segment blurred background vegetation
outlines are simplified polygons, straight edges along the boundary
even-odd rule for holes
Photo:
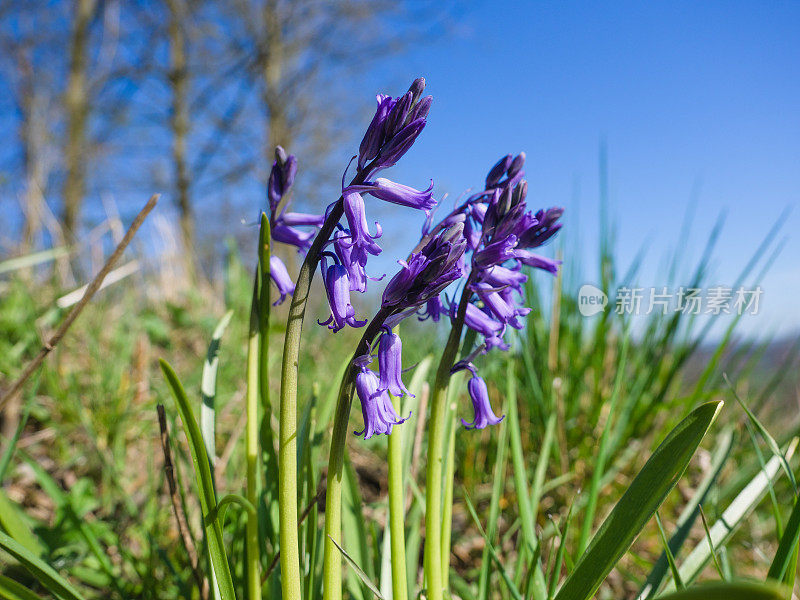
[[[26,2],[10,0],[0,5],[0,126],[7,143],[0,152],[0,220],[0,389],[13,381],[70,308],[70,293],[97,272],[131,215],[153,191],[163,191],[172,208],[154,215],[119,269],[120,280],[101,292],[15,403],[0,414],[0,530],[21,533],[36,553],[71,579],[90,598],[191,598],[188,556],[177,531],[166,488],[155,405],[172,406],[156,360],[168,358],[198,402],[203,363],[215,324],[230,309],[234,316],[223,337],[217,381],[217,481],[221,491],[241,491],[244,376],[255,228],[240,222],[264,207],[264,184],[276,142],[300,155],[302,172],[295,201],[315,211],[325,206],[343,165],[332,162],[333,148],[354,146],[366,122],[371,99],[353,98],[347,82],[409,46],[440,43],[459,22],[453,7],[342,0],[336,2],[216,0]],[[537,275],[527,290],[533,310],[510,351],[482,365],[497,409],[508,415],[513,381],[520,414],[494,429],[455,433],[452,584],[459,597],[510,597],[497,572],[482,574],[489,552],[463,501],[471,498],[511,577],[524,584],[518,549],[520,526],[511,454],[519,450],[530,483],[545,562],[559,580],[664,434],[702,400],[725,399],[724,412],[660,514],[670,536],[714,465],[722,465],[702,496],[707,518],[715,522],[771,453],[733,397],[723,373],[783,448],[798,431],[798,342],[792,336],[748,338],[738,335],[739,318],[714,323],[680,313],[633,318],[609,310],[589,320],[578,311],[577,289],[592,279],[611,297],[619,286],[642,284],[641,256],[620,256],[604,183],[596,195],[605,212],[585,220],[596,222],[597,248],[568,222],[554,251],[565,261],[558,280]],[[302,356],[300,402],[311,424],[304,508],[324,484],[329,412],[342,362],[358,339],[350,331],[334,335],[308,321]],[[353,485],[349,498],[352,544],[366,573],[377,581],[386,578],[382,548],[386,509],[385,439],[349,440]],[[788,480],[777,476],[719,549],[723,571],[761,576],[766,572],[793,497]],[[703,251],[689,257],[681,246],[665,258],[658,285],[713,284],[721,228],[681,234],[706,244]],[[600,591],[601,598],[636,597],[664,548],[652,522]],[[416,590],[421,572],[419,511],[424,427],[406,423],[413,449],[409,472],[409,579]],[[753,287],[761,281],[782,243],[778,229],[753,232],[752,261],[741,265],[738,283]],[[409,321],[404,363],[423,366],[441,350],[443,330]],[[190,488],[190,458],[170,408],[178,479]],[[18,564],[0,552],[0,574],[36,585]],[[275,310],[272,356],[277,371],[285,307]],[[680,559],[705,536],[694,514]],[[415,412],[425,415],[425,370],[420,371]],[[199,510],[188,494],[185,509],[198,536]],[[456,389],[456,417],[469,414],[465,390]],[[321,517],[315,508],[303,528],[312,541]],[[370,594],[353,578],[348,587],[352,597],[367,598]],[[233,518],[230,542],[235,547],[244,521]],[[326,313],[318,289],[312,317]],[[268,539],[265,559],[277,550]],[[369,312],[369,295],[357,314]],[[481,182],[481,172],[463,188]]]

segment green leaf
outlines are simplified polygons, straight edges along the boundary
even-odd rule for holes
[[[41,597],[30,590],[21,584],[5,576],[0,575],[0,598],[7,600],[41,600]]]
[[[336,541],[331,536],[327,536],[330,540],[342,554],[345,559],[355,572],[360,579],[379,600],[385,600],[378,589],[363,570],[359,566]]]
[[[190,403],[183,387],[171,366],[161,358],[160,365],[173,394],[180,414],[186,436],[189,443],[198,489],[203,517],[203,522],[215,575],[222,600],[235,600],[235,593],[231,574],[226,554],[220,521],[210,517],[212,511],[216,511],[217,505],[212,476],[202,435],[194,416]]]
[[[67,581],[50,566],[19,543],[4,533],[0,532],[0,548],[6,551],[18,561],[49,591],[67,600],[83,600],[83,596]]]
[[[782,536],[774,558],[766,578],[778,581],[782,580],[790,564],[792,558],[794,555],[796,560],[795,550],[800,539],[800,500],[796,500],[785,530]]]
[[[655,512],[682,475],[697,448],[721,407],[723,402],[710,402],[700,406],[676,426],[654,452],[595,535],[557,595],[555,600],[586,600],[591,597]]]
[[[788,590],[781,586],[756,582],[742,581],[735,582],[718,582],[703,584],[684,590],[658,597],[658,600],[782,600],[787,597]]]

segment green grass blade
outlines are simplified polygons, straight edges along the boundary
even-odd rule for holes
[[[683,590],[662,596],[657,600],[783,600],[788,597],[790,591],[783,587],[772,584],[767,584],[756,582],[741,581],[737,582],[717,582],[695,586],[689,589]]]
[[[69,250],[65,247],[58,247],[20,256],[11,258],[0,262],[0,274],[1,274],[28,267],[34,266],[60,258],[69,254]]]
[[[572,518],[574,506],[574,502],[571,503],[566,516],[563,529],[559,538],[559,545],[554,565],[550,574],[550,578],[547,595],[548,599],[553,598],[559,580],[560,574],[564,559],[566,547],[566,542]]]
[[[203,523],[212,563],[222,600],[232,600],[236,598],[232,577],[226,554],[221,525],[218,519],[209,519],[209,515],[218,507],[208,457],[202,435],[196,421],[189,401],[184,389],[172,367],[161,358],[160,365],[173,394],[183,423],[183,427],[189,444],[196,478],[203,517]]]
[[[701,505],[700,510],[700,515],[706,538],[709,544],[713,561],[716,569],[721,578],[724,580],[728,579],[728,578],[718,559],[716,549],[713,543],[713,541],[705,514]]]
[[[535,479],[536,509],[534,510],[532,499],[528,488],[525,457],[523,452],[518,410],[515,376],[511,373],[509,377],[509,396],[507,406],[507,417],[509,430],[514,483],[518,501],[522,535],[530,556],[535,556],[539,550],[539,541],[535,531],[536,512],[538,512],[538,502],[542,495],[547,463],[555,431],[556,417],[554,412],[548,419],[545,437],[540,450]],[[530,580],[533,598],[544,599],[547,595],[546,585],[538,556],[530,564],[532,571]]]
[[[611,439],[612,421],[616,413],[617,405],[620,394],[620,390],[626,371],[626,364],[630,334],[623,331],[624,339],[613,387],[606,419],[601,436],[598,451],[594,461],[592,477],[589,492],[587,498],[587,503],[576,554],[582,554],[586,548],[590,536],[598,499],[601,489],[600,485],[605,469]]]
[[[328,536],[331,541],[341,553],[347,562],[365,586],[380,600],[384,600],[384,599],[379,590],[357,563],[349,555],[332,537]]]
[[[775,440],[751,410],[747,406],[736,391],[731,381],[725,374],[724,378],[735,398],[747,415],[751,422],[758,431],[774,455],[780,459],[781,465],[786,473],[796,494],[798,489],[794,475],[787,461]]]
[[[782,581],[787,570],[790,566],[791,560],[795,554],[800,538],[800,500],[796,499],[785,530],[781,537],[779,545],[768,573],[767,578],[777,581]]]
[[[506,454],[508,443],[508,433],[509,423],[505,418],[500,425],[494,467],[493,484],[486,530],[486,536],[487,542],[483,549],[479,579],[477,600],[487,600],[489,596],[489,583],[491,562],[489,558],[489,545],[496,535],[500,511],[499,502],[505,486]]]
[[[21,584],[5,576],[0,575],[0,598],[7,600],[42,600],[40,596],[36,594]]]
[[[0,548],[8,553],[18,561],[49,591],[66,600],[83,600],[83,596],[67,581],[52,568],[22,545],[3,532],[0,532]]]
[[[7,442],[6,447],[0,460],[0,484],[2,484],[9,466],[13,457],[18,442],[30,415],[31,407],[31,402],[26,400],[24,411],[11,438]],[[35,385],[33,386],[34,392],[38,388],[39,382],[39,378],[37,377]]]
[[[668,539],[658,512],[656,512],[655,517],[661,541],[667,558],[668,564],[677,588],[680,589],[684,589],[685,587],[680,577],[675,561],[674,556],[670,547]]]
[[[708,539],[703,539],[684,560],[679,569],[681,579],[688,584],[692,582],[701,572],[710,559],[713,547],[721,549],[744,518],[760,501],[764,496],[770,483],[776,479],[781,472],[780,459],[776,457],[772,457],[765,466],[744,488],[730,504],[710,530],[711,546]],[[799,440],[795,438],[790,444],[785,455],[787,460],[793,455]],[[666,589],[672,588],[670,583]]]
[[[557,595],[555,600],[586,600],[591,597],[655,512],[680,478],[721,407],[722,402],[711,402],[702,405],[696,409],[672,430],[654,452],[599,529]]]
[[[498,570],[511,596],[516,600],[523,600],[523,597],[507,573],[494,547],[483,528],[473,505],[468,495],[465,490],[464,495],[464,499],[469,512],[485,543],[485,547],[491,557],[498,566]]]
[[[354,468],[349,459],[349,453],[345,452],[344,479],[342,490],[342,526],[343,542],[350,550],[352,560],[359,565],[363,565],[367,578],[371,580],[374,575],[372,563],[369,559],[369,538],[367,524],[364,514],[362,497],[360,493],[359,482]],[[356,571],[357,578],[350,575],[347,579],[347,586],[350,591],[351,597],[355,599],[367,600],[368,596],[365,589],[359,584],[358,579],[363,579]]]

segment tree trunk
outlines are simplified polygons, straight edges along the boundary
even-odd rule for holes
[[[170,16],[169,30],[170,60],[170,80],[172,96],[171,126],[172,132],[172,146],[174,177],[174,197],[180,216],[180,222],[183,246],[186,252],[188,266],[192,271],[194,240],[194,217],[190,194],[190,182],[186,155],[189,124],[189,112],[187,95],[188,85],[188,73],[186,39],[183,23],[186,17],[184,0],[167,0]]]
[[[291,152],[291,136],[281,88],[282,84],[284,56],[284,42],[281,27],[281,18],[276,0],[266,0],[264,7],[264,24],[266,37],[263,52],[262,66],[263,86],[263,101],[266,114],[266,143],[265,154],[268,166],[273,162],[274,150],[277,145],[283,145]]]
[[[70,58],[65,103],[67,126],[67,136],[64,154],[66,171],[63,189],[63,201],[62,224],[68,240],[73,241],[80,224],[80,213],[85,193],[85,167],[87,143],[87,122],[89,110],[87,83],[88,59],[88,50],[91,21],[96,7],[96,0],[76,0],[75,4],[73,29],[70,47]]]

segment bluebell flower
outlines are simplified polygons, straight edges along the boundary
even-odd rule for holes
[[[360,292],[362,293],[366,291],[367,276],[364,266],[358,261],[353,258],[353,245],[350,240],[352,239],[349,231],[341,229],[335,232],[333,240],[333,246],[336,254],[347,271],[350,287],[350,291]]]
[[[406,388],[402,381],[402,342],[399,336],[393,332],[390,328],[386,327],[379,340],[378,353],[380,390],[388,390],[393,396],[398,397],[405,394],[412,395]]]
[[[344,194],[355,192],[365,192],[382,200],[403,206],[428,212],[436,206],[436,201],[432,198],[433,181],[426,190],[417,190],[409,186],[396,183],[384,178],[377,178],[372,182],[365,182],[364,184],[349,186],[343,190]]]
[[[275,223],[271,228],[271,232],[273,240],[282,243],[296,247],[299,251],[304,252],[310,248],[316,233],[315,231],[304,232],[294,227],[288,226],[282,222],[279,216]]]
[[[386,390],[380,391],[379,386],[379,380],[373,371],[367,368],[372,359],[368,356],[363,356],[355,359],[354,364],[359,370],[355,380],[355,388],[361,404],[364,427],[363,431],[353,433],[358,436],[363,435],[366,440],[377,434],[391,434],[393,426],[403,423],[408,417],[404,419],[399,417],[396,412]]]
[[[509,325],[517,329],[521,329],[524,326],[518,317],[525,316],[530,312],[530,308],[517,307],[511,297],[501,291],[498,291],[489,284],[484,282],[480,282],[472,286],[479,298],[483,301],[486,306],[501,323]]]
[[[279,305],[285,300],[286,296],[294,293],[295,286],[282,260],[274,255],[270,255],[270,277],[275,284],[280,295],[279,299],[273,305]]]
[[[518,249],[514,251],[514,258],[515,258],[525,265],[544,270],[553,274],[556,274],[561,261],[541,256],[524,249]]]
[[[474,253],[473,260],[478,267],[487,268],[500,264],[508,260],[515,258],[514,249],[517,242],[516,236],[512,235],[490,243]]]
[[[324,253],[321,261],[322,277],[331,312],[330,318],[323,322],[318,321],[320,325],[327,325],[335,334],[347,325],[355,328],[364,326],[368,320],[355,320],[355,310],[350,302],[350,285],[346,268],[338,262],[338,257],[329,253]],[[327,260],[330,255],[333,259],[333,264],[329,265]]]
[[[482,271],[481,276],[481,280],[496,288],[509,287],[515,290],[521,292],[523,286],[528,278],[526,274],[522,272],[518,265],[516,268],[510,268],[500,265],[494,265]]]
[[[446,309],[441,299],[441,295],[438,295],[426,301],[423,308],[418,314],[418,320],[423,321],[429,319],[437,323],[440,319],[442,314],[446,314]]]
[[[469,370],[472,376],[468,382],[468,390],[472,403],[474,416],[472,422],[461,419],[462,424],[468,429],[483,429],[489,425],[495,425],[499,423],[503,420],[504,416],[497,417],[493,411],[489,399],[487,387],[484,380],[478,376],[474,365],[470,362],[460,362],[455,365],[451,372],[456,372],[460,370]]]
[[[348,224],[351,239],[349,243],[353,246],[352,257],[362,265],[366,266],[367,254],[377,256],[382,250],[375,241],[382,235],[380,225],[376,222],[376,233],[373,237],[369,231],[363,197],[358,192],[345,190],[343,194],[344,211]]]

